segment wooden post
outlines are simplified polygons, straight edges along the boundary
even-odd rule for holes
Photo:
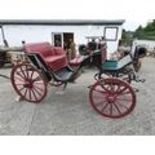
[[[9,47],[7,40],[6,41],[4,30],[2,25],[0,26],[2,35],[3,42],[5,47]]]

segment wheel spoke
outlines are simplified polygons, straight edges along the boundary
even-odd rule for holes
[[[15,81],[16,79],[22,82],[24,82],[24,80],[16,76],[15,77]]]
[[[110,107],[110,115],[112,115],[112,113],[113,107],[111,102]]]
[[[94,105],[97,106],[97,107],[106,103],[108,102],[105,101],[101,101],[98,103]]]
[[[106,91],[102,91],[97,89],[92,90],[94,91],[102,94],[103,93],[108,93]]]
[[[30,77],[32,80],[32,78],[34,74],[34,70],[33,69]]]
[[[114,93],[114,83],[113,85],[112,80],[109,85],[110,87],[110,92],[113,93]]]
[[[41,96],[42,95],[41,92],[40,92],[35,88],[34,87],[35,92],[39,93],[37,94]]]
[[[26,88],[24,87],[23,87],[19,89],[20,92],[24,89]]]
[[[125,87],[118,92],[116,93],[119,95],[126,91],[128,88],[129,87]]]
[[[27,88],[24,94],[25,98],[26,97],[28,89]]]
[[[24,72],[23,68],[21,67],[20,69],[22,73],[23,74],[25,79],[27,79],[27,77],[25,73]]]
[[[118,86],[118,87],[115,92],[116,92],[116,93],[120,91],[121,87],[120,83]]]
[[[107,104],[101,109],[101,112],[104,112],[107,107],[109,103],[105,103]]]
[[[31,89],[29,89],[29,98],[31,101],[32,98]]]
[[[26,66],[26,70],[25,70],[28,80],[30,78],[29,75],[29,70],[27,64]]]
[[[34,97],[36,101],[38,100],[36,95],[33,89],[32,88],[32,92]]]
[[[104,85],[101,85],[101,86],[106,92],[111,93],[111,91],[107,89]]]
[[[16,71],[16,74],[23,79],[26,79],[26,77],[22,75],[19,71]]]
[[[129,102],[133,100],[131,99],[121,98],[117,98],[117,100],[124,101],[128,101]]]
[[[128,111],[129,109],[126,105],[119,103],[121,102],[117,102],[115,103],[127,109]]]
[[[37,76],[36,78],[32,80],[33,82],[37,81],[41,81],[41,80],[40,76]]]
[[[35,88],[36,88],[41,91],[43,91],[45,90],[41,88],[36,85],[35,84]]]
[[[116,102],[111,103],[113,104],[119,113],[121,116],[122,114],[119,108],[116,103]]]

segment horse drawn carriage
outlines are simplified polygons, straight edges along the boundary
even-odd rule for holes
[[[144,81],[137,78],[136,74],[133,68],[129,67],[134,63],[135,59],[130,54],[117,61],[106,60],[105,54],[106,50],[105,47],[95,51],[89,55],[83,56],[76,58],[70,62],[68,62],[65,51],[61,48],[52,46],[47,42],[40,43],[32,43],[23,45],[23,49],[25,56],[25,60],[18,63],[12,68],[11,75],[11,80],[13,87],[18,95],[23,99],[29,102],[38,103],[42,101],[46,97],[47,93],[47,88],[48,84],[57,87],[64,84],[64,89],[69,82],[75,80],[80,69],[83,67],[91,64],[97,67],[98,73],[94,75],[96,82],[89,87],[89,97],[90,103],[95,110],[96,111],[103,116],[111,118],[120,118],[129,114],[134,108],[136,104],[136,95],[134,90],[131,85],[131,80],[140,81]],[[145,54],[140,53],[138,57],[143,57]],[[73,70],[71,66],[76,66],[76,70]]]

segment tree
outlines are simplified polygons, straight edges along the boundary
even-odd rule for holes
[[[136,30],[134,33],[134,38],[142,39],[155,40],[155,19],[153,20],[151,21],[153,22],[149,22],[144,28],[140,25]]]
[[[130,45],[132,43],[133,39],[133,32],[131,31],[126,31],[124,28],[122,31],[122,43],[126,45]]]

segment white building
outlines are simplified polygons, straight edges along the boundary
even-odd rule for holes
[[[153,40],[134,40],[133,45],[138,46],[136,45],[141,45],[147,48],[147,50],[151,52],[155,51],[155,41]]]
[[[87,42],[86,36],[105,36],[108,46],[108,52],[112,52],[116,51],[118,44],[119,39],[121,39],[122,30],[122,26],[124,22],[124,20],[0,20],[0,25],[2,32],[1,34],[0,32],[0,44],[2,44],[4,38],[7,40],[9,45],[12,46],[17,46],[21,45],[21,41],[31,42],[35,42],[48,41],[54,45],[56,43],[56,39],[57,39],[61,42],[61,46],[63,47],[65,42],[70,38],[74,39],[74,41],[78,47],[79,44],[86,44]]]

